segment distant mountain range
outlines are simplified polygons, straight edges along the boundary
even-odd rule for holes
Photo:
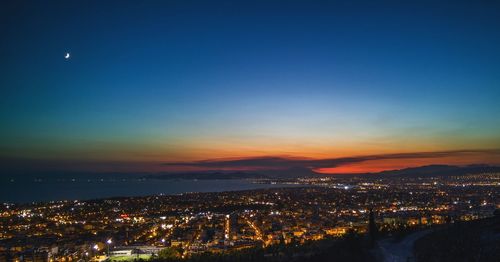
[[[20,175],[12,176],[8,174],[0,174],[0,181],[7,181],[13,179],[17,181],[31,181],[35,180],[39,181],[58,180],[82,180],[98,180],[103,179],[107,180],[128,179],[183,179],[187,180],[234,179],[294,179],[302,177],[354,176],[362,176],[399,177],[426,177],[449,176],[456,176],[489,172],[500,172],[500,166],[478,165],[461,166],[443,165],[429,165],[425,166],[395,170],[384,171],[376,173],[350,174],[324,174],[315,172],[311,168],[301,167],[293,167],[286,169],[271,169],[251,171],[201,171],[185,172],[135,173],[137,172],[123,173],[118,172],[102,173],[72,172],[57,172],[27,173]]]
[[[456,176],[468,174],[472,174],[492,172],[500,172],[500,167],[496,166],[482,165],[456,166],[448,165],[429,165],[420,167],[408,168],[397,170],[384,171],[374,174],[382,176],[393,176],[426,177],[449,176]]]
[[[427,177],[450,176],[458,176],[468,174],[473,174],[489,172],[500,172],[500,167],[495,166],[483,165],[456,166],[448,165],[429,165],[426,166],[385,171],[376,173],[354,174],[324,174],[315,172],[307,168],[294,168],[279,170],[240,171],[235,172],[229,171],[216,171],[194,172],[170,173],[164,173],[146,176],[145,178],[152,179],[262,179],[266,178],[271,179],[291,179],[301,177],[336,176],[375,176],[396,177],[400,176],[411,177]]]
[[[307,168],[293,167],[295,168],[284,169],[270,170],[248,171],[208,171],[186,172],[164,173],[156,174],[152,174],[144,177],[150,179],[201,179],[199,180],[208,179],[269,179],[274,178],[285,179],[289,179],[301,177],[309,177],[321,175],[326,175],[314,172]]]

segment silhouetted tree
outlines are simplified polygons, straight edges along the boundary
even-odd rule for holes
[[[377,226],[375,220],[375,216],[373,210],[374,209],[370,209],[369,216],[369,222],[368,229],[370,245],[372,247],[374,246],[377,238],[378,232]]]

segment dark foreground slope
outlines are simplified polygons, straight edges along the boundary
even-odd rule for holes
[[[456,223],[445,228],[438,230],[423,237],[416,242],[414,248],[415,256],[417,261],[500,261],[500,216],[474,221]]]

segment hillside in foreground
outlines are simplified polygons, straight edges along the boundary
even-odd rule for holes
[[[499,261],[500,255],[500,215],[497,214],[495,217],[467,222],[459,222],[431,233],[417,240],[414,247],[415,256],[417,261],[487,261]]]

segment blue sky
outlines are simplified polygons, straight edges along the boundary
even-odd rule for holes
[[[474,149],[495,149],[500,147],[500,30],[500,4],[484,1],[421,1],[410,3],[398,1],[349,1],[345,3],[333,1],[84,1],[9,1],[1,3],[1,54],[0,155],[11,157],[30,158],[159,161],[267,155],[285,155],[315,157],[338,157],[369,154]],[[71,60],[63,59],[66,52],[71,52]]]

